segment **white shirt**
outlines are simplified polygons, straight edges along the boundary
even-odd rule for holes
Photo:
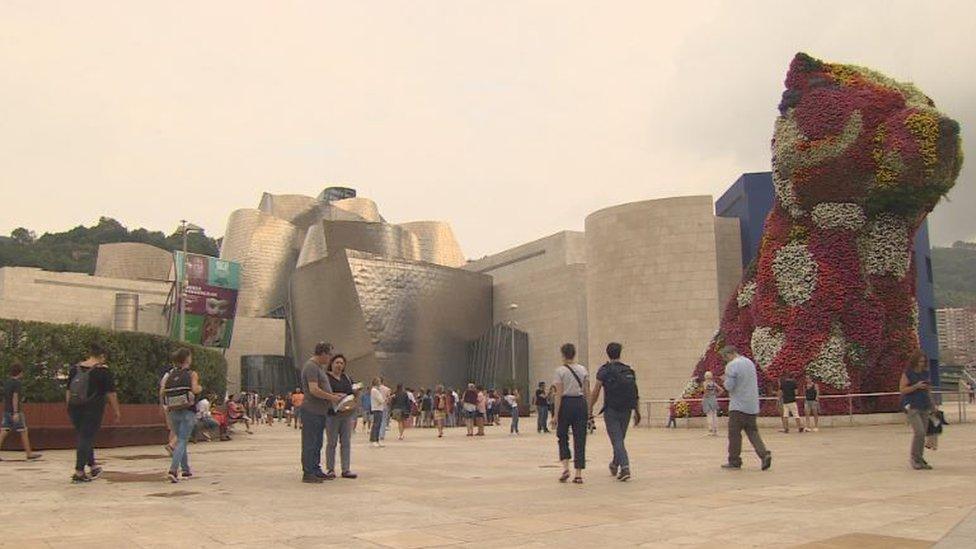
[[[411,392],[407,392],[408,397],[409,401],[413,404],[416,404],[417,402],[415,395]]]
[[[383,412],[386,404],[386,397],[380,388],[374,386],[370,392],[370,407],[372,412]]]
[[[587,383],[588,373],[585,367],[579,364],[572,364],[568,366],[564,365],[560,366],[555,370],[553,384],[560,383],[563,389],[562,396],[575,397],[584,396],[582,384]],[[576,376],[569,371],[571,367]],[[579,381],[575,378],[578,377]]]
[[[196,418],[201,419],[211,416],[210,407],[210,403],[208,399],[204,398],[196,402]]]
[[[516,398],[512,395],[508,395],[504,397],[507,404],[511,407],[516,407],[518,406],[518,402]]]

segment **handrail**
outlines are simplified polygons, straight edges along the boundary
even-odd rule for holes
[[[818,400],[831,399],[848,399],[848,413],[851,423],[854,424],[853,398],[902,396],[901,392],[896,391],[892,392],[853,393],[841,394],[818,394]],[[647,417],[651,418],[652,404],[670,404],[673,400],[675,403],[682,402],[704,402],[703,398],[694,398],[678,397],[671,399],[640,399],[647,409]],[[960,399],[957,403],[958,407],[958,422],[967,422],[967,411],[965,403]],[[929,392],[934,395],[959,395],[963,393],[957,391],[936,389]],[[778,401],[780,397],[772,396],[760,396],[759,401]],[[715,400],[721,402],[730,402],[730,397],[719,397]],[[797,395],[796,401],[805,400],[803,393]],[[691,415],[683,416],[690,419]]]

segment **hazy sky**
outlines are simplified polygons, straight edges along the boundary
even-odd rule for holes
[[[687,194],[720,194],[741,172],[769,170],[769,142],[787,65],[797,50],[831,61],[859,63],[916,84],[961,125],[968,162],[948,202],[939,205],[931,221],[935,243],[976,237],[976,145],[976,2],[678,2],[460,1],[346,2],[0,1],[0,235],[22,225],[40,232],[62,230],[109,215],[128,225],[171,231],[183,216],[219,236],[232,209],[257,206],[261,192],[316,194],[329,184],[346,184],[377,201],[390,222],[440,218],[453,224],[466,254],[473,258],[564,229],[581,229],[587,213],[620,202]]]

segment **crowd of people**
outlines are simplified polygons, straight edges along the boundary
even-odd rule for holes
[[[326,342],[319,343],[301,371],[300,384],[288,395],[245,392],[219,400],[215,393],[204,394],[189,348],[181,347],[172,354],[170,367],[160,376],[158,396],[170,435],[165,449],[171,456],[167,476],[173,484],[192,477],[188,444],[201,438],[229,440],[232,425],[243,424],[249,434],[253,424],[274,425],[276,421],[301,432],[302,482],[319,483],[337,478],[354,479],[359,476],[352,469],[352,437],[360,420],[373,448],[383,448],[391,420],[396,423],[396,439],[404,440],[408,427],[436,429],[438,438],[445,436],[445,428],[464,426],[468,437],[484,437],[486,425],[499,425],[502,414],[510,415],[509,434],[519,436],[519,417],[529,412],[517,390],[496,391],[471,383],[461,390],[443,387],[413,389],[398,383],[393,390],[383,377],[374,377],[367,387],[351,378],[345,357]],[[538,434],[556,431],[558,457],[562,467],[559,482],[583,483],[587,436],[594,432],[595,416],[601,414],[612,449],[608,470],[617,480],[626,481],[633,477],[625,441],[631,420],[637,426],[641,420],[635,369],[621,361],[623,346],[615,341],[606,347],[607,360],[592,379],[586,367],[576,361],[576,347],[569,342],[561,347],[562,363],[554,372],[551,386],[541,381],[534,393]],[[746,434],[764,471],[772,465],[772,453],[767,449],[756,424],[761,405],[756,364],[731,345],[720,350],[726,365],[722,376],[705,373],[701,400],[709,435],[717,435],[718,398],[725,394],[728,400],[728,454],[723,469],[741,469],[742,432]],[[78,437],[72,483],[90,482],[102,474],[93,446],[107,406],[116,422],[122,421],[114,377],[104,348],[97,344],[90,347],[86,358],[69,368],[65,398],[67,413]],[[913,430],[909,463],[913,469],[932,469],[924,457],[924,449],[936,449],[945,419],[932,396],[927,359],[919,353],[900,378],[899,389],[908,424]],[[814,380],[806,379],[803,388],[804,413],[802,422],[798,404],[799,384],[788,374],[779,381],[776,392],[782,412],[783,431],[789,433],[791,416],[799,432],[818,430],[820,390]],[[22,396],[22,367],[14,362],[4,385],[4,409],[0,434],[0,445],[11,431],[19,434],[28,461],[42,457],[31,450]],[[669,427],[675,423],[675,401],[670,401]],[[596,415],[593,410],[602,398],[602,409]],[[338,474],[335,451],[339,451]]]

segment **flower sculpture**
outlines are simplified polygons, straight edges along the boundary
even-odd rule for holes
[[[725,309],[720,328],[695,369],[695,379],[701,380],[706,370],[720,376],[725,368],[717,351],[730,343],[758,364],[762,388],[786,373],[821,381],[826,392],[868,392],[893,390],[912,355],[919,350],[912,246],[914,234],[924,218],[953,185],[962,164],[958,123],[939,114],[931,100],[915,88],[862,67],[825,63],[800,52],[790,64],[772,142],[775,202],[768,216],[759,253]],[[691,386],[689,396],[699,390]]]

